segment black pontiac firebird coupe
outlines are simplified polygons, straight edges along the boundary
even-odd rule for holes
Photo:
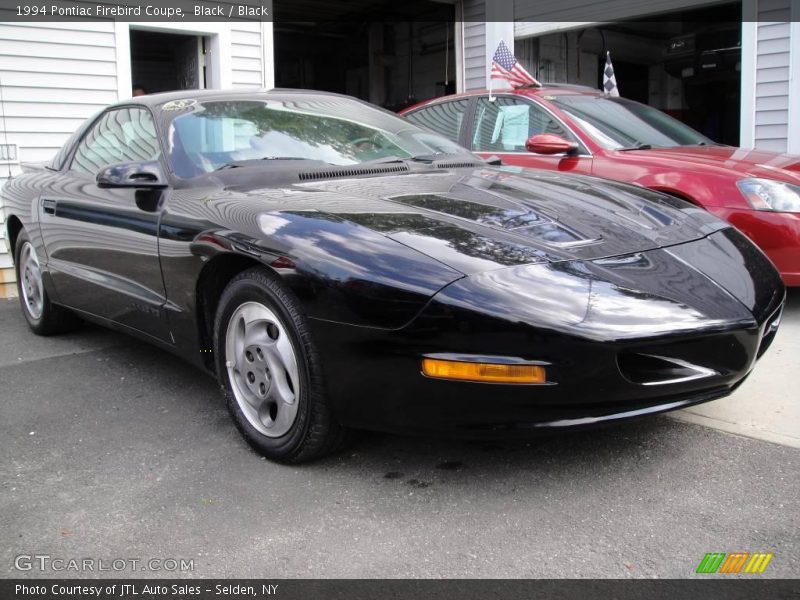
[[[79,317],[129,332],[161,346],[217,376],[235,422],[248,442],[267,457],[288,463],[308,460],[335,449],[351,428],[478,437],[528,435],[538,430],[597,424],[674,409],[725,396],[741,383],[776,334],[785,293],[777,271],[759,250],[729,225],[682,201],[625,184],[587,177],[491,166],[446,139],[354,99],[331,94],[278,90],[269,92],[189,92],[148,96],[113,105],[85,123],[47,166],[31,166],[2,189],[8,240],[14,254],[23,314],[33,331],[44,336],[69,328]]]

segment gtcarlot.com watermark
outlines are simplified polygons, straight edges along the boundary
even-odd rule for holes
[[[162,572],[194,572],[194,559],[167,558],[151,558],[147,559],[135,558],[92,558],[88,557],[74,558],[55,557],[45,554],[20,554],[14,558],[14,568],[19,571],[58,572],[128,572],[139,571]]]

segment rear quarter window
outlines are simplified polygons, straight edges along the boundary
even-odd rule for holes
[[[465,113],[468,103],[468,99],[460,99],[451,101],[441,102],[404,115],[407,119],[417,125],[431,130],[454,141],[458,141]]]

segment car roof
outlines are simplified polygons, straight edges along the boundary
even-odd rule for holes
[[[257,97],[279,96],[286,94],[305,94],[315,96],[353,98],[343,95],[330,92],[322,92],[314,90],[274,88],[275,89],[229,89],[225,90],[215,89],[202,89],[184,90],[156,93],[133,97],[115,103],[111,106],[138,104],[153,108],[157,108],[166,103],[177,100],[195,100],[199,101],[243,99]]]
[[[598,88],[580,84],[558,83],[546,83],[541,86],[534,87],[532,86],[528,87],[516,88],[520,91],[533,94],[541,94],[545,93],[550,94],[577,94],[596,95],[602,93]]]
[[[579,95],[588,96],[602,96],[602,91],[593,87],[575,84],[545,83],[540,87],[529,86],[514,88],[491,89],[493,95],[509,94],[527,96],[540,96],[544,97],[553,96]],[[476,89],[456,94],[428,99],[405,109],[401,112],[406,113],[421,107],[443,101],[458,98],[467,98],[489,94],[490,90],[486,89]]]

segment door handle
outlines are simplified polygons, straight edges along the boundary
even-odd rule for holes
[[[43,199],[42,202],[42,208],[44,213],[54,215],[56,214],[57,200]]]

